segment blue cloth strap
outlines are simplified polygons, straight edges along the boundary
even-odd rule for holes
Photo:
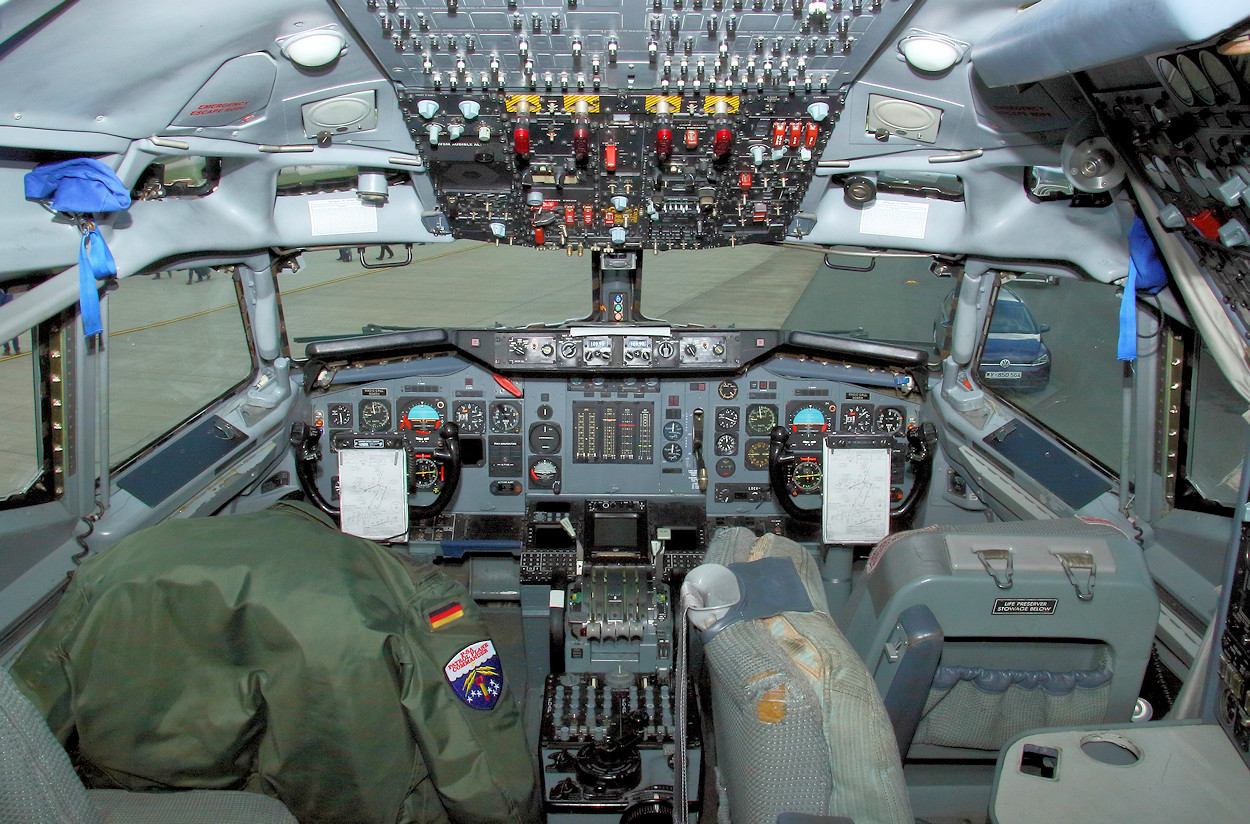
[[[117,275],[117,268],[113,257],[98,229],[92,228],[83,233],[80,244],[79,261],[80,309],[84,327],[84,332],[87,336],[102,333],[102,326],[99,299],[96,281]]]
[[[1167,285],[1167,273],[1148,229],[1140,218],[1136,218],[1130,230],[1128,238],[1130,254],[1128,272],[1119,313],[1119,334],[1117,348],[1117,359],[1124,361],[1135,361],[1137,357],[1136,347],[1137,331],[1136,296],[1138,290],[1152,295]]]
[[[1135,361],[1137,357],[1137,325],[1136,292],[1138,273],[1135,261],[1130,257],[1127,277],[1123,291],[1121,305],[1119,311],[1119,333],[1117,347],[1117,359],[1123,361]]]
[[[24,178],[24,191],[26,198],[47,201],[54,211],[78,215],[82,232],[79,255],[80,310],[86,336],[102,333],[99,296],[95,281],[118,274],[115,261],[102,236],[94,224],[81,216],[125,210],[131,205],[131,198],[125,186],[109,166],[93,158],[78,158],[40,166],[27,173]]]

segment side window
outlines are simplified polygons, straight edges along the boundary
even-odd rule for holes
[[[212,269],[206,268],[182,269],[126,278],[108,298],[109,326],[109,429],[110,461],[114,466],[129,458],[205,406],[248,379],[254,370],[253,358],[230,268]]]
[[[52,429],[50,417],[53,387],[46,374],[52,365],[47,358],[48,346],[37,345],[41,338],[59,334],[59,327],[49,324],[46,328],[29,330],[3,342],[0,352],[0,402],[4,423],[0,432],[0,505],[20,505],[50,498],[53,494],[50,462]],[[6,303],[14,298],[19,289],[10,287],[0,291],[0,303]],[[58,380],[56,387],[65,385]]]
[[[1119,471],[1122,424],[1123,365],[1117,358],[1119,295],[1105,284],[1064,279],[1016,279],[999,288],[988,327],[980,345],[977,373],[979,383],[1111,469]]]
[[[1242,447],[1250,433],[1246,402],[1233,388],[1204,344],[1198,352],[1187,397],[1189,418],[1185,448],[1186,462],[1184,476],[1192,490],[1178,490],[1178,506],[1187,507],[1186,499],[1192,492],[1201,498],[1228,507],[1236,506],[1242,471]]]

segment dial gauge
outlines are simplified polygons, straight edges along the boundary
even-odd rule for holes
[[[442,423],[441,415],[430,403],[420,402],[412,404],[404,413],[402,423],[415,432],[421,434],[429,434],[438,430]]]
[[[359,410],[360,427],[365,432],[378,432],[388,428],[391,421],[391,412],[389,404],[385,401],[377,400],[369,400],[361,403]]]
[[[730,458],[724,457],[717,460],[715,464],[715,470],[718,476],[723,477],[729,477],[733,475],[736,469],[735,462]]]
[[[1185,105],[1194,105],[1194,92],[1176,65],[1164,58],[1159,58],[1157,65],[1160,75],[1171,93]]]
[[[722,433],[716,436],[715,445],[715,454],[720,455],[733,455],[737,453],[738,440],[736,435],[731,433]]]
[[[744,464],[747,469],[754,470],[761,470],[768,468],[768,461],[770,445],[769,441],[765,440],[751,440],[747,442],[746,448]]]
[[[726,380],[719,384],[717,390],[719,397],[725,400],[731,400],[737,397],[738,391],[738,386],[733,380]]]
[[[662,455],[664,460],[671,463],[681,460],[683,453],[681,445],[675,442],[666,443],[662,450]]]
[[[520,431],[521,411],[517,404],[510,402],[499,402],[491,404],[490,411],[490,428],[493,433],[511,433]]]
[[[683,424],[679,421],[675,420],[668,420],[663,426],[663,434],[666,440],[675,441],[681,438],[684,432]]]
[[[433,488],[438,480],[439,472],[438,466],[434,460],[427,456],[416,456],[412,462],[411,471],[414,487],[424,490]]]
[[[552,454],[559,451],[561,443],[561,432],[559,426],[553,423],[539,423],[532,426],[529,431],[529,443],[531,451],[540,454]]]
[[[539,458],[532,463],[530,469],[530,477],[533,485],[550,489],[559,478],[559,468],[553,460],[546,458]]]
[[[455,407],[455,420],[459,427],[461,434],[482,434],[485,430],[485,411],[482,403],[476,402],[462,402]]]
[[[1241,94],[1235,79],[1230,71],[1221,61],[1217,55],[1205,50],[1199,53],[1199,61],[1203,70],[1213,85],[1230,104],[1235,105],[1241,102]]]
[[[819,491],[821,484],[821,466],[819,460],[815,458],[802,458],[792,465],[790,472],[790,481],[793,488],[800,493],[810,493]]]
[[[824,433],[828,427],[828,421],[822,409],[813,405],[800,407],[791,417],[791,428],[792,432],[803,435],[820,434]]]
[[[1192,90],[1194,95],[1200,103],[1210,105],[1215,102],[1215,94],[1212,85],[1200,67],[1188,55],[1183,55],[1177,58],[1177,66]]]
[[[773,427],[778,424],[778,412],[775,406],[767,404],[751,404],[746,411],[746,430],[748,434],[757,435],[768,435]]]
[[[888,434],[897,434],[903,430],[905,423],[905,418],[902,411],[895,407],[882,407],[877,410],[875,422],[878,431]]]
[[[873,406],[866,404],[846,404],[842,408],[839,431],[848,434],[867,434],[872,431],[873,421]]]
[[[328,410],[329,419],[331,425],[341,427],[347,427],[352,425],[352,409],[350,404],[335,403],[329,405]]]
[[[740,418],[740,414],[738,409],[734,407],[719,407],[716,411],[715,422],[715,426],[718,431],[735,432],[737,431]]]

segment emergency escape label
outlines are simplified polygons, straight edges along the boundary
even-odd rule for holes
[[[1054,614],[1059,599],[1051,598],[1000,598],[995,600],[992,614],[1000,615],[1019,614]]]

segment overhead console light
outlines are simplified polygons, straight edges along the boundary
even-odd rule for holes
[[[1219,44],[1215,49],[1221,54],[1227,56],[1233,56],[1246,55],[1250,54],[1250,29],[1235,34],[1229,39]]]
[[[969,45],[967,45],[938,34],[917,31],[899,40],[898,49],[905,62],[915,70],[930,74],[938,74],[949,70],[961,60]]]
[[[358,173],[357,188],[357,196],[364,203],[378,205],[385,204],[389,198],[388,185],[385,173],[381,171],[363,169]]]
[[[341,33],[332,29],[320,29],[296,35],[281,41],[281,49],[283,54],[298,66],[309,69],[323,67],[335,61],[343,52],[346,41]]]

